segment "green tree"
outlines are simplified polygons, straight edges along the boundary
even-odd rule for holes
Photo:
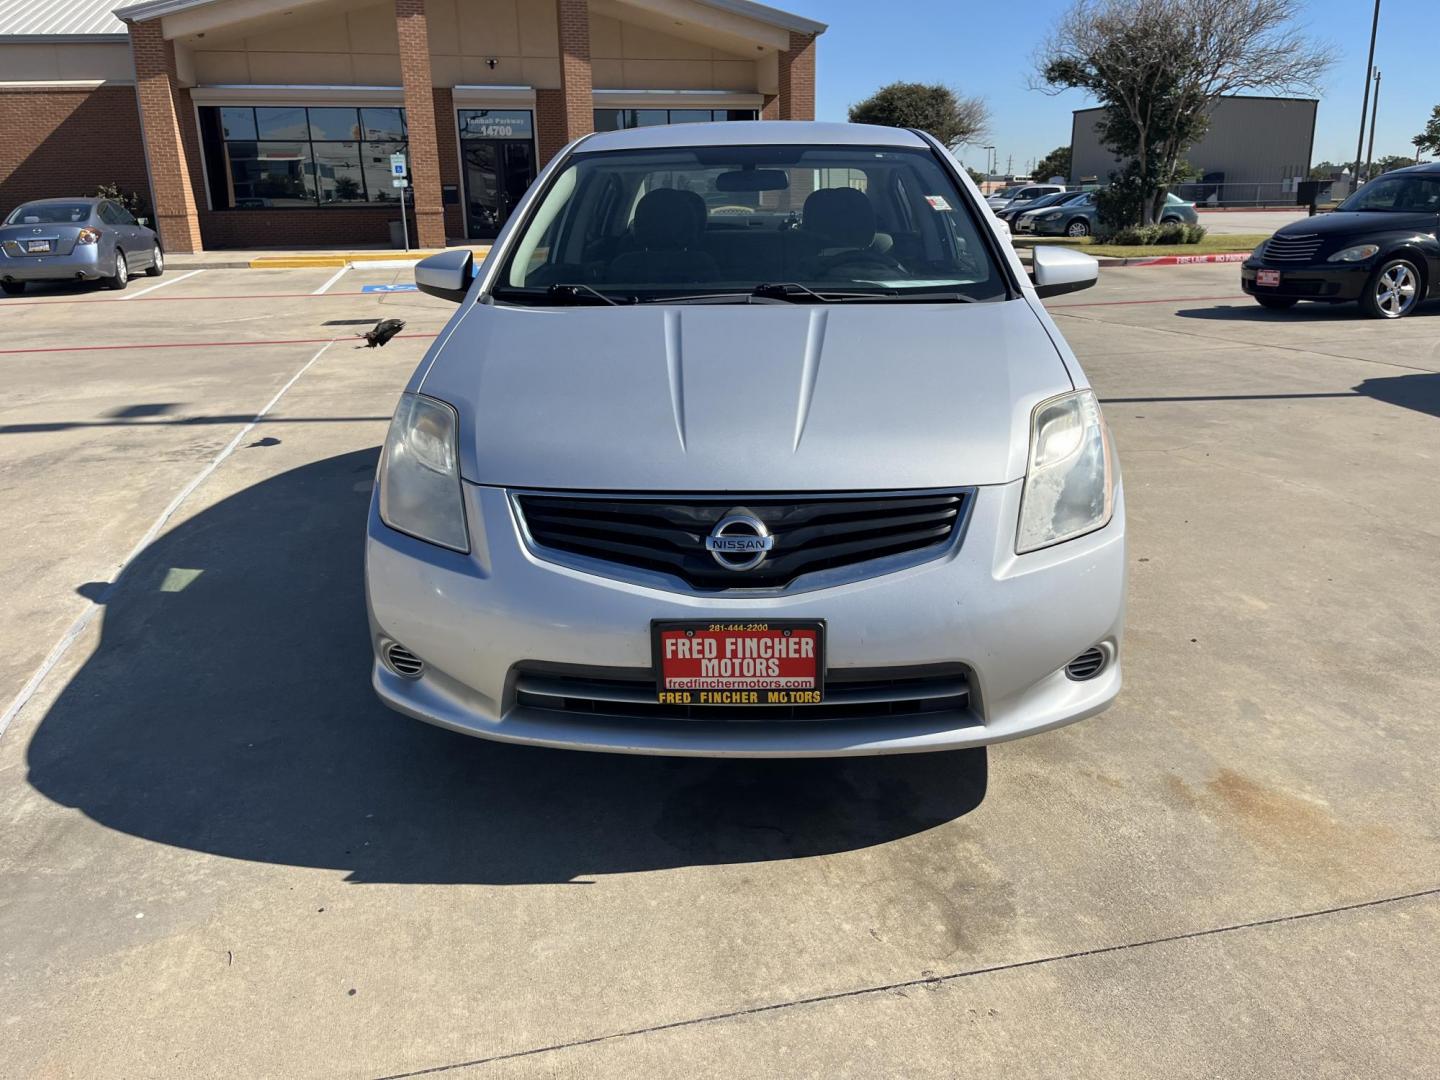
[[[1061,177],[1068,181],[1071,173],[1072,157],[1071,146],[1066,145],[1054,149],[1036,164],[1033,174],[1033,178],[1038,181],[1045,181],[1055,176]]]
[[[989,179],[985,173],[970,167],[966,166],[966,171],[972,180],[978,185],[986,183]]]
[[[1417,152],[1427,152],[1433,154],[1440,155],[1440,105],[1436,105],[1423,131],[1412,140],[1413,145],[1417,148]]]
[[[919,129],[928,133],[950,148],[973,141],[985,131],[989,121],[988,110],[982,99],[975,97],[961,97],[944,85],[896,82],[881,88],[868,98],[849,108],[850,122]]]
[[[1375,175],[1396,169],[1410,166],[1416,164],[1416,158],[1412,156],[1391,154],[1384,156],[1375,162]]]
[[[1335,175],[1348,168],[1348,166],[1336,164],[1327,160],[1314,165],[1309,171],[1309,178],[1317,180],[1330,180]]]
[[[1318,80],[1333,60],[1328,48],[1311,42],[1293,26],[1300,12],[1299,0],[1074,0],[1038,53],[1034,87],[1056,94],[1071,88],[1085,90],[1102,102],[1101,141],[1121,161],[1136,165],[1120,173],[1143,190],[1138,219],[1147,225],[1156,221],[1185,152],[1205,133],[1214,104],[1222,96],[1253,89],[1280,92],[1318,89]]]

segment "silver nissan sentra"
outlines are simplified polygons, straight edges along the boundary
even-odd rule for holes
[[[921,132],[853,125],[738,122],[655,127],[587,136],[564,150],[536,181],[478,269],[468,251],[443,252],[416,267],[418,287],[459,305],[402,394],[382,454],[367,530],[367,585],[377,693],[393,709],[457,731],[514,742],[602,751],[713,756],[825,756],[929,751],[991,743],[1051,729],[1103,711],[1120,691],[1125,562],[1123,498],[1113,444],[1094,393],[1039,298],[1093,285],[1096,261],[1069,251],[1039,247],[1028,278],[972,182],[945,148]]]

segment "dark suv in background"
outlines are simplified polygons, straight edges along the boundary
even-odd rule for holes
[[[1266,308],[1285,309],[1302,300],[1337,302],[1358,301],[1363,311],[1374,318],[1397,319],[1409,314],[1426,298],[1440,295],[1440,163],[1431,163],[1388,172],[1357,190],[1332,213],[1315,216],[1287,225],[1257,247],[1241,268],[1242,288]]]

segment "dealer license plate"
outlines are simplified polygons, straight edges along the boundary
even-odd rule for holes
[[[653,657],[657,680],[658,704],[715,706],[820,704],[824,691],[824,623],[820,621],[657,622],[652,624]]]
[[[1259,286],[1267,286],[1272,287],[1279,286],[1281,281],[1281,272],[1276,270],[1259,269],[1256,273],[1256,284]]]
[[[27,253],[38,254],[49,253],[52,249],[50,240],[32,240],[27,242]]]

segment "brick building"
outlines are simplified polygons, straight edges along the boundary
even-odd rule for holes
[[[826,26],[749,0],[144,0],[0,0],[0,215],[29,198],[90,194],[103,183],[147,194],[164,244],[173,253],[220,247],[385,242],[401,211],[389,163],[404,154],[412,184],[405,198],[413,236],[424,246],[492,237],[536,173],[567,142],[591,130],[715,119],[814,119],[816,40]]]

